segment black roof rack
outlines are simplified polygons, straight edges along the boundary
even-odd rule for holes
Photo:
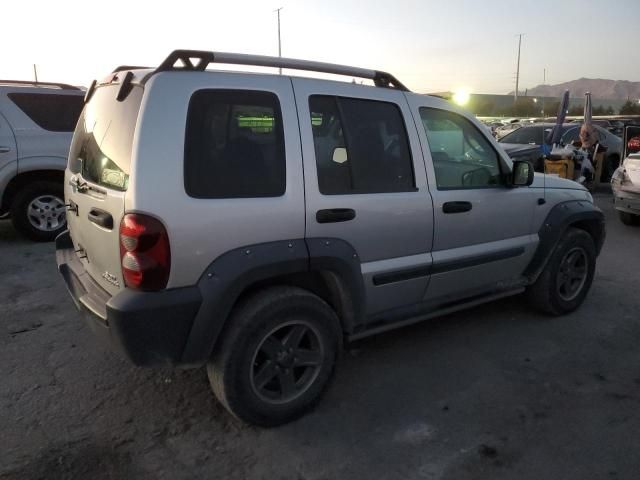
[[[63,83],[51,82],[43,82],[16,80],[0,80],[0,85],[22,85],[38,87],[39,86],[53,87],[57,87],[61,89],[72,90],[81,90],[79,87]]]
[[[210,63],[214,63],[259,66],[311,71],[371,79],[376,86],[382,87],[393,88],[404,91],[409,89],[392,75],[386,72],[375,70],[327,63],[288,58],[257,55],[190,50],[175,50],[158,66],[155,72],[176,71],[204,71]]]

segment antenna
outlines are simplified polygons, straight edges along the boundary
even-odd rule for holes
[[[281,34],[280,11],[285,7],[280,7],[275,10],[277,13],[277,21],[278,43],[278,57],[281,57]],[[282,67],[279,67],[279,73],[281,76],[282,72]]]
[[[37,70],[37,66],[34,62],[33,66],[35,82],[37,85],[38,81]]]

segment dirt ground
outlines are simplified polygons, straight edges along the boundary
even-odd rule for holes
[[[520,298],[514,298],[361,341],[348,347],[338,369],[336,379],[315,411],[286,427],[264,430],[246,426],[232,419],[213,398],[204,370],[145,369],[134,367],[100,345],[80,319],[56,271],[53,244],[33,244],[19,237],[5,220],[0,225],[0,479],[293,479],[536,479],[640,479],[640,228],[626,227],[617,220],[609,195],[599,194],[596,201],[607,215],[608,235],[590,295],[581,309],[564,318],[547,318],[529,310]]]

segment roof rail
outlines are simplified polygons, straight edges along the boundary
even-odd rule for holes
[[[379,87],[393,88],[404,91],[409,89],[392,75],[386,72],[342,65],[288,58],[223,52],[217,52],[190,50],[174,50],[157,68],[154,72],[177,71],[204,71],[210,63],[215,63],[272,67],[319,72],[370,79]],[[180,61],[180,65],[175,64]]]
[[[57,87],[61,89],[72,90],[81,90],[80,88],[75,86],[63,83],[51,82],[43,82],[16,80],[4,80],[0,79],[0,85],[21,85],[36,86]]]
[[[122,71],[136,70],[143,69],[150,69],[151,67],[140,66],[122,65],[117,67],[110,73],[116,73]]]

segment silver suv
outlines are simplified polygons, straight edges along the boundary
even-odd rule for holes
[[[585,189],[572,181],[535,174],[529,162],[512,162],[476,118],[440,98],[412,93],[386,72],[290,59],[197,51],[175,51],[156,69],[119,69],[91,88],[73,140],[64,183],[69,230],[57,238],[57,263],[71,295],[95,332],[138,365],[207,366],[212,389],[229,411],[244,421],[265,426],[281,424],[307,412],[327,386],[343,343],[525,291],[535,307],[557,316],[579,307],[591,285],[597,256],[604,241],[603,215]],[[282,75],[204,71],[211,62],[279,67],[373,79],[374,86]]]
[[[63,180],[72,134],[83,106],[84,92],[73,86],[57,83],[0,80],[0,216],[10,216],[16,229],[33,240],[50,241],[66,229],[65,211],[63,197]]]

